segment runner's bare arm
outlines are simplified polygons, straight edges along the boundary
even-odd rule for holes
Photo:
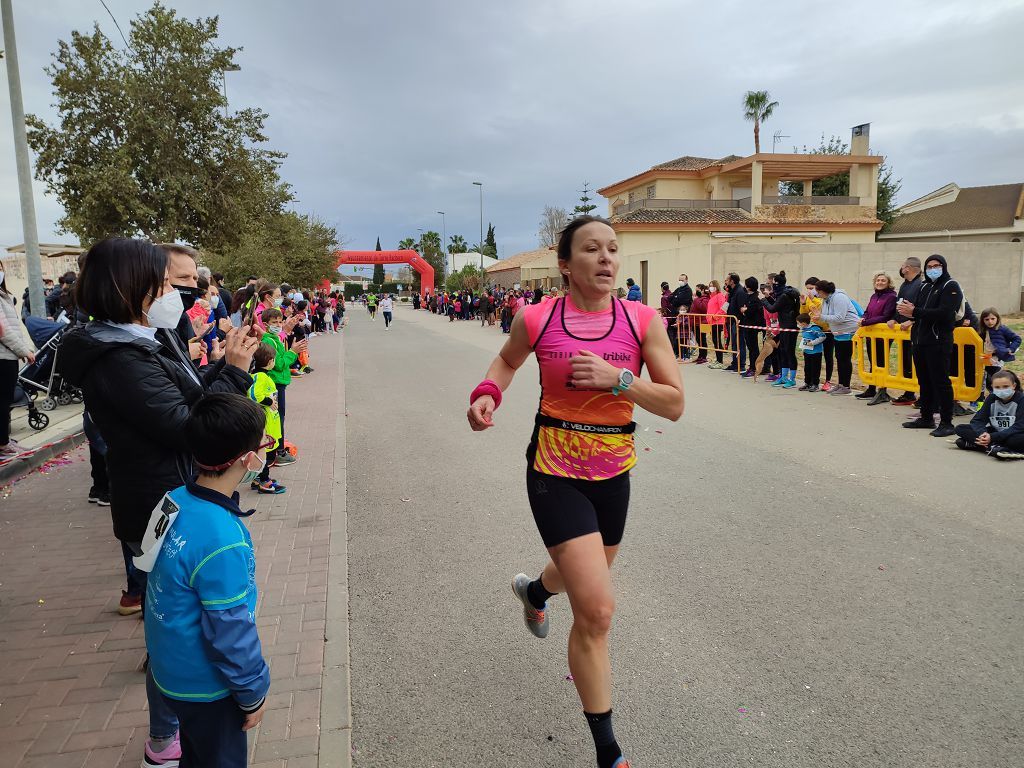
[[[503,392],[508,389],[516,372],[532,351],[529,340],[524,318],[524,314],[520,312],[514,317],[510,330],[510,335],[503,347],[488,369],[485,378],[495,382]],[[467,414],[471,428],[475,431],[481,431],[493,426],[492,416],[496,405],[491,395],[484,395],[474,400]]]
[[[680,418],[684,409],[684,399],[682,383],[677,363],[660,316],[655,316],[652,320],[641,349],[651,380],[636,377],[630,387],[619,395],[628,398],[647,411],[674,421]],[[620,369],[593,352],[581,351],[572,361],[574,385],[584,388],[610,390],[618,384]]]

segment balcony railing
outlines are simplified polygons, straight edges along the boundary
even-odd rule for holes
[[[740,199],[670,199],[646,198],[615,206],[612,215],[622,215],[640,209],[668,210],[673,209],[741,209],[751,212],[752,198],[747,197]],[[839,196],[764,196],[761,205],[860,205],[860,198]]]
[[[860,205],[860,197],[836,196],[763,196],[761,205]]]

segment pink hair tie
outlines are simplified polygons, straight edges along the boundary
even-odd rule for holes
[[[470,396],[470,402],[471,406],[480,396],[489,395],[494,399],[495,405],[495,410],[499,407],[502,401],[502,392],[499,386],[493,380],[484,380],[474,389]]]

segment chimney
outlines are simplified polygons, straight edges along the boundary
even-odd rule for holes
[[[851,143],[850,154],[856,156],[865,156],[869,154],[869,141],[870,123],[865,123],[852,128],[852,139]]]

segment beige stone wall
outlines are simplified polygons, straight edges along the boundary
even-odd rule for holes
[[[700,179],[661,179],[656,182],[656,196],[660,199],[703,199],[707,197],[705,190],[705,182]]]
[[[827,221],[842,221],[874,219],[875,215],[875,208],[866,206],[840,205],[762,205],[755,208],[753,212],[753,217],[760,221],[768,221],[792,223],[805,223],[811,226],[816,222]],[[871,239],[875,237],[872,232]]]
[[[810,275],[831,280],[865,306],[872,291],[871,282],[874,271],[885,270],[899,283],[898,268],[907,256],[916,256],[923,262],[933,253],[941,253],[949,262],[950,272],[963,288],[968,300],[977,311],[992,305],[1002,312],[1020,312],[1020,292],[1024,262],[1024,245],[1017,243],[946,243],[937,248],[925,243],[878,242],[865,244],[787,245],[721,244],[712,248],[712,272],[719,277],[733,271],[744,277],[753,275],[761,279],[769,272],[784,270],[792,283],[799,284]]]

